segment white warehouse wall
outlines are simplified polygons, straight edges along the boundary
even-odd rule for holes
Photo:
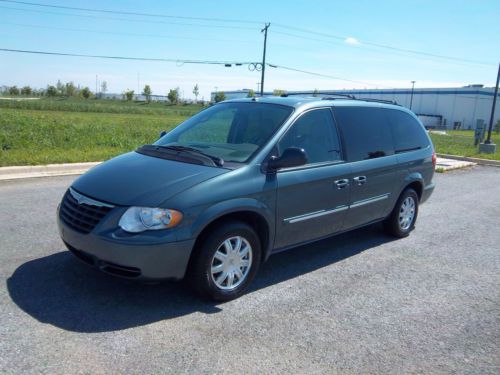
[[[489,122],[494,91],[494,88],[471,87],[466,87],[462,88],[440,88],[414,89],[413,96],[412,111],[417,114],[436,115],[440,115],[446,123],[446,128],[452,129],[455,122],[461,122],[461,129],[475,129],[478,118],[484,121],[487,125]],[[410,107],[411,94],[411,89],[369,89],[365,90],[319,90],[318,95],[347,94],[351,94],[359,98],[364,98],[388,100],[396,101],[399,104],[408,108]],[[247,90],[240,90],[238,91],[225,91],[226,97],[230,99],[246,97],[248,92]],[[494,124],[500,120],[500,103],[497,102],[497,108],[495,116]],[[288,94],[299,94],[305,96],[311,96],[313,91],[296,92],[292,91]],[[272,93],[265,93],[265,95],[272,95]]]

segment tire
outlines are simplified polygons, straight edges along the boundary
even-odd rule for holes
[[[191,259],[188,276],[190,284],[196,292],[204,298],[215,301],[228,301],[240,297],[246,290],[251,283],[257,272],[261,261],[261,246],[259,238],[253,228],[241,221],[223,223],[213,231],[203,238],[195,250]]]
[[[411,188],[407,188],[400,196],[393,210],[384,222],[384,227],[387,233],[399,238],[407,237],[414,228],[418,213],[419,200],[417,192]]]

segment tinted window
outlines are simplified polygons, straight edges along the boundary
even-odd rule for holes
[[[293,147],[304,148],[308,157],[308,164],[326,162],[340,160],[340,149],[339,140],[336,131],[331,112],[329,109],[320,109],[310,111],[299,117],[278,144],[280,156],[286,148]]]
[[[200,150],[209,155],[221,158],[225,161],[232,162],[246,162],[259,148],[263,146],[277,129],[289,116],[294,108],[274,104],[247,102],[242,103],[228,102],[216,105],[197,114],[186,121],[158,140],[155,144],[163,146],[184,146]]]
[[[402,111],[394,110],[386,110],[394,139],[395,153],[415,150],[427,147],[429,145],[429,141],[425,132],[425,131],[418,121],[408,114]]]
[[[335,107],[334,112],[343,134],[348,158],[349,161],[356,161],[382,157],[394,154],[392,136],[388,121],[383,109],[366,107]]]

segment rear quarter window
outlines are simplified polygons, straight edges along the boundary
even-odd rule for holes
[[[387,109],[386,112],[391,128],[394,140],[395,153],[401,153],[426,148],[429,144],[429,140],[423,127],[417,120],[407,113],[402,111]]]
[[[334,110],[335,117],[340,126],[344,140],[347,156],[349,161],[357,161],[370,159],[392,155],[394,154],[393,138],[387,118],[383,109],[371,107],[352,107],[335,107]]]

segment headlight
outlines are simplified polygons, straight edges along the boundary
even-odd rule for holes
[[[148,230],[157,230],[171,228],[179,224],[182,219],[182,215],[180,212],[173,210],[157,208],[139,207],[131,207],[120,217],[119,225],[122,229],[128,232],[135,233],[142,232]]]

